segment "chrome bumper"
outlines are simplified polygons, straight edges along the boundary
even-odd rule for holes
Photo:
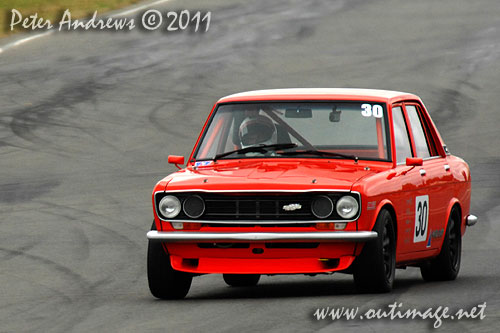
[[[178,231],[166,232],[161,232],[153,230],[147,233],[148,240],[154,240],[170,242],[186,242],[199,241],[212,242],[229,241],[233,242],[238,241],[264,241],[287,240],[291,241],[300,240],[311,240],[329,242],[365,242],[378,237],[377,232],[371,231],[345,232],[340,231],[332,232],[305,232],[301,233],[293,232],[275,232],[277,233],[267,232],[239,233],[187,232]]]
[[[476,224],[478,219],[475,215],[468,215],[466,218],[466,225],[468,226],[472,226]]]

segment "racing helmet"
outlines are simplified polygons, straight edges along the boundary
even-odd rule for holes
[[[241,124],[239,130],[239,138],[243,149],[249,146],[261,144],[272,144],[276,143],[276,128],[272,120],[268,117],[261,115],[255,115],[257,116],[246,118]]]

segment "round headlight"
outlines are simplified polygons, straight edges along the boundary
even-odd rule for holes
[[[332,200],[327,196],[323,195],[319,195],[314,198],[311,205],[311,209],[313,214],[318,218],[322,219],[326,218],[331,215],[334,209]]]
[[[174,196],[170,195],[168,195],[161,199],[159,203],[158,207],[160,214],[164,216],[166,218],[173,218],[177,216],[180,212],[181,210],[181,204],[178,198]]]
[[[204,201],[200,196],[196,195],[192,195],[185,199],[183,205],[183,210],[185,214],[189,217],[194,219],[199,217],[204,213],[205,209],[205,205]]]
[[[337,213],[343,218],[346,219],[350,219],[354,217],[358,213],[359,207],[358,203],[356,199],[350,196],[343,196],[337,201],[336,208]]]

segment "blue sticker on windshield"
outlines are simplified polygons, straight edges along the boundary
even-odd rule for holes
[[[213,161],[198,161],[200,162],[195,162],[195,165],[193,166],[197,167],[202,166],[207,166],[213,164]]]

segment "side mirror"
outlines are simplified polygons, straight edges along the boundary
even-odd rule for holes
[[[170,155],[168,157],[168,163],[173,164],[175,164],[177,168],[181,169],[182,168],[178,165],[184,165],[185,161],[184,156]]]
[[[422,166],[423,164],[423,158],[419,157],[410,157],[406,158],[406,165],[409,166]]]

